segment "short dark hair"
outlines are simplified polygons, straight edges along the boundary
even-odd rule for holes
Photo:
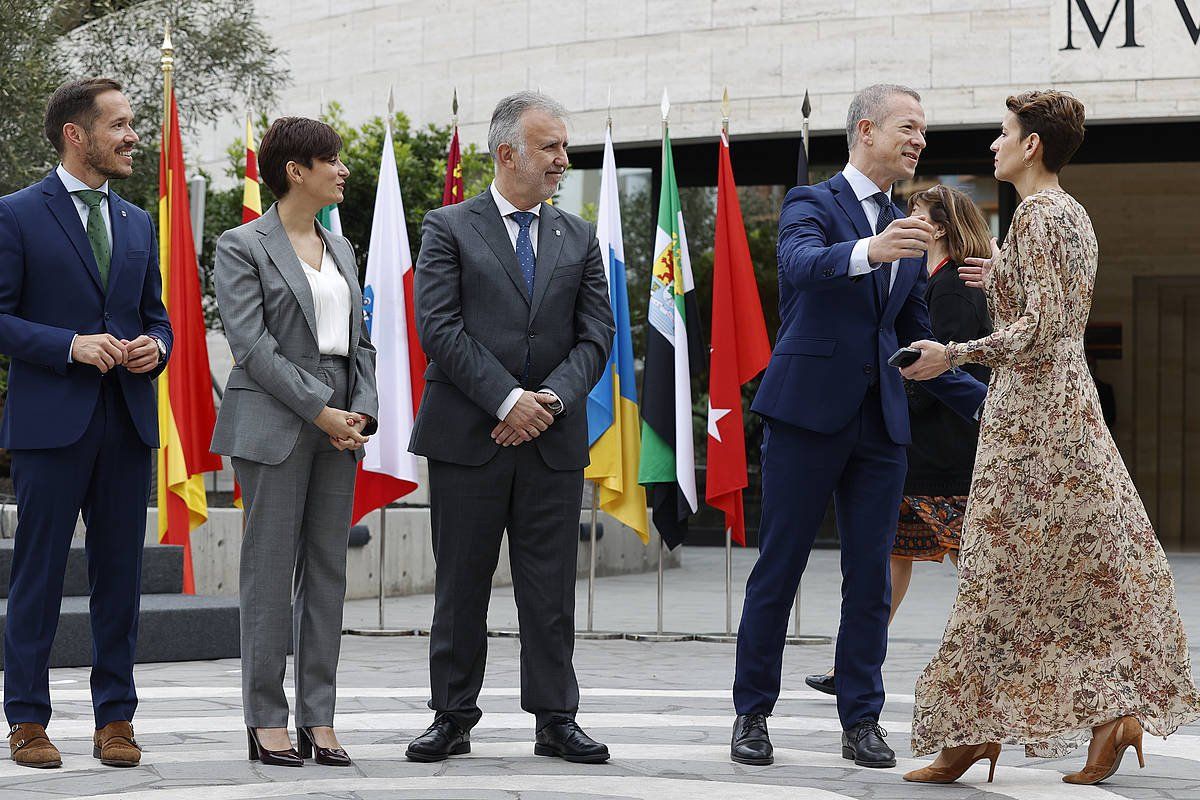
[[[314,119],[299,117],[282,117],[275,120],[261,139],[257,153],[260,176],[278,199],[284,197],[290,189],[285,167],[290,162],[295,162],[308,168],[312,167],[314,159],[329,159],[335,157],[342,149],[342,140],[338,133],[326,123]]]
[[[48,100],[44,120],[44,133],[58,154],[63,154],[65,147],[63,136],[63,128],[68,122],[78,124],[89,131],[99,115],[95,100],[97,96],[108,91],[122,91],[122,85],[114,79],[103,77],[93,77],[68,81],[57,88]]]
[[[1041,140],[1043,151],[1043,164],[1051,172],[1058,173],[1071,159],[1084,139],[1085,131],[1085,105],[1070,93],[1054,90],[1040,91],[1034,90],[1006,98],[1006,106],[1016,116],[1021,127],[1022,139],[1036,132]]]

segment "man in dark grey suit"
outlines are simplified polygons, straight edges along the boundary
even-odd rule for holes
[[[489,148],[495,162],[495,179],[489,190],[461,204],[435,209],[426,216],[415,276],[415,312],[420,341],[431,362],[409,449],[428,458],[436,586],[430,652],[432,726],[408,746],[407,757],[419,761],[438,761],[470,750],[469,732],[482,715],[477,703],[486,661],[486,613],[502,536],[506,529],[521,631],[521,707],[536,716],[536,753],[588,764],[608,760],[607,747],[590,739],[574,721],[579,695],[572,663],[574,636],[574,592],[583,471],[588,462],[586,396],[602,374],[615,330],[594,226],[543,202],[554,194],[568,164],[565,108],[541,94],[523,91],[500,100],[490,121]]]

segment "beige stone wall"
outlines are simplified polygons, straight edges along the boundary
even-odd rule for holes
[[[341,102],[351,122],[384,113],[389,86],[395,87],[398,106],[420,124],[447,121],[452,90],[458,87],[465,140],[483,144],[490,110],[500,96],[520,88],[542,89],[574,110],[573,144],[600,142],[610,94],[617,142],[652,140],[659,137],[659,103],[664,86],[670,90],[674,139],[716,135],[722,89],[730,89],[733,133],[767,133],[799,130],[804,90],[812,94],[814,131],[839,131],[851,93],[871,83],[888,80],[910,84],[923,92],[931,126],[991,125],[999,120],[1004,97],[1015,90],[1051,85],[1074,90],[1087,104],[1092,121],[1200,117],[1200,48],[1192,43],[1175,4],[1166,0],[1135,0],[1137,48],[1120,48],[1125,35],[1122,5],[1100,49],[1091,40],[1078,9],[1073,7],[1075,51],[1061,51],[1067,40],[1066,0],[556,0],[550,3],[508,0],[256,0],[257,13],[287,58],[294,80],[272,113],[317,114],[323,99]],[[195,158],[206,163],[223,160],[223,148],[240,133],[240,112],[204,136]],[[1102,24],[1114,0],[1085,0]],[[1188,3],[1200,20],[1200,3]]]
[[[1123,333],[1123,359],[1098,363],[1099,376],[1114,385],[1119,416],[1114,433],[1128,463],[1133,432],[1134,330],[1133,280],[1138,276],[1200,275],[1200,240],[1197,236],[1197,222],[1200,218],[1200,163],[1157,164],[1069,166],[1063,173],[1062,184],[1083,204],[1091,216],[1099,244],[1100,259],[1091,319],[1095,322],[1121,322]]]

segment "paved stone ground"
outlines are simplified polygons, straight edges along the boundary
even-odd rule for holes
[[[997,796],[1034,800],[1058,798],[1200,798],[1200,725],[1190,726],[1168,740],[1146,740],[1147,769],[1139,770],[1131,754],[1115,777],[1097,788],[1062,785],[1059,775],[1083,765],[1083,753],[1058,761],[1026,760],[1018,747],[1006,747],[993,785],[979,766],[955,786],[933,787],[902,783],[899,773],[922,763],[907,757],[913,681],[934,650],[953,596],[954,576],[949,566],[920,564],[907,602],[896,623],[885,678],[889,694],[883,722],[901,759],[897,770],[864,770],[841,758],[836,713],[831,699],[804,689],[802,676],[825,668],[833,658],[831,646],[788,647],[785,666],[785,695],[770,723],[778,759],[773,767],[732,765],[727,756],[732,713],[729,693],[734,651],[730,644],[579,641],[575,660],[584,694],[579,722],[611,747],[615,758],[604,766],[581,766],[532,756],[532,718],[519,710],[518,641],[492,638],[482,722],[473,735],[473,754],[438,765],[409,764],[401,755],[408,740],[427,725],[427,639],[344,637],[337,724],[343,742],[355,760],[355,768],[269,768],[247,761],[241,718],[238,661],[150,664],[137,669],[142,704],[135,725],[146,752],[142,767],[124,770],[101,767],[90,755],[91,716],[86,669],[56,669],[52,675],[56,715],[49,730],[64,752],[64,768],[37,772],[0,760],[0,799],[81,798],[232,800],[239,798],[436,799],[522,800],[642,798],[657,800],[742,800],[935,797],[944,800]],[[667,572],[665,628],[695,632],[724,628],[723,552],[693,548],[685,554],[683,568]],[[635,631],[655,628],[655,575],[604,578],[597,586],[596,628]],[[837,552],[816,552],[802,591],[804,633],[834,634],[838,593]],[[1184,617],[1194,643],[1200,644],[1200,556],[1172,556]],[[428,625],[430,597],[390,599],[386,612],[389,626]],[[498,629],[516,624],[511,590],[496,590],[490,623]],[[361,600],[347,605],[347,624],[375,623],[376,603]],[[740,590],[755,554],[735,552],[735,627]],[[578,619],[586,623],[586,584],[580,583]],[[1193,648],[1193,662],[1200,666],[1200,648]]]

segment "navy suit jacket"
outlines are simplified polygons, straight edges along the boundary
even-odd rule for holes
[[[785,198],[779,224],[778,255],[781,323],[773,354],[751,409],[760,415],[819,433],[832,434],[848,424],[861,406],[869,384],[878,378],[887,433],[895,444],[911,444],[907,402],[899,370],[885,363],[898,347],[922,339],[933,339],[924,297],[927,280],[924,259],[900,259],[891,291],[880,314],[876,297],[882,290],[884,277],[880,269],[864,276],[848,276],[851,253],[857,240],[873,235],[860,202],[841,173],[822,184],[794,187]],[[986,387],[964,372],[952,372],[925,383],[927,389],[961,415],[971,420],[984,400]],[[895,205],[896,217],[905,216]]]
[[[143,333],[160,339],[171,353],[172,331],[162,299],[156,238],[150,214],[109,192],[112,245],[107,293],[102,288],[99,272],[76,206],[54,171],[41,182],[0,199],[0,351],[10,357],[8,392],[0,432],[0,446],[9,449],[64,448],[80,439],[93,415],[101,388],[101,372],[91,364],[67,363],[74,335],[106,333],[130,341]],[[115,375],[140,438],[148,447],[158,447],[157,411],[152,380],[166,365],[167,357],[151,373],[135,374],[117,366]]]

